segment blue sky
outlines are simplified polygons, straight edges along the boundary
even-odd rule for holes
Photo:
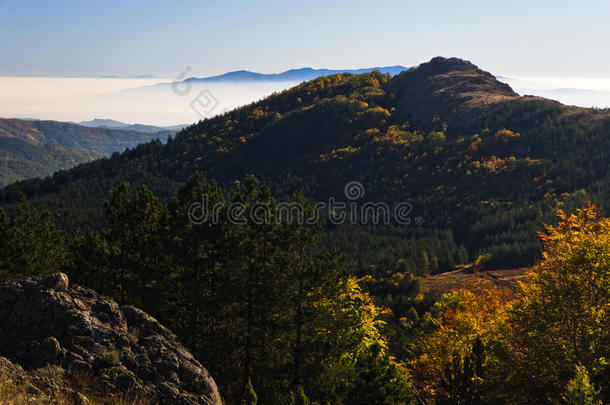
[[[415,65],[438,55],[462,57],[496,74],[597,77],[610,77],[610,1],[517,0],[508,1],[341,1],[270,1],[219,1],[197,0],[169,1],[152,0],[94,1],[72,0],[0,0],[0,75],[46,76],[153,75],[173,78],[187,66],[192,67],[193,75],[202,76],[240,69],[268,72],[277,72],[296,67],[350,68],[400,64]]]

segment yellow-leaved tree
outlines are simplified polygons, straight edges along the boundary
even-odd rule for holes
[[[555,226],[546,226],[546,231],[539,234],[544,246],[542,259],[519,285],[515,292],[495,289],[477,290],[461,290],[445,295],[435,306],[429,317],[432,331],[422,343],[416,357],[409,365],[414,387],[419,397],[427,403],[482,403],[533,404],[548,403],[587,404],[610,403],[610,219],[603,217],[595,207],[588,205],[571,216],[559,210],[560,223]]]
[[[444,295],[434,306],[430,314],[427,314],[427,322],[433,330],[416,352],[416,357],[409,363],[414,389],[420,399],[426,403],[448,404],[463,403],[480,403],[484,398],[485,370],[494,359],[488,355],[488,349],[497,338],[499,325],[505,322],[510,295],[508,291],[492,288],[461,289]]]
[[[601,398],[607,403],[609,399],[610,361],[610,220],[603,217],[596,207],[589,205],[570,216],[559,210],[560,223],[556,226],[546,226],[546,232],[540,234],[544,247],[542,259],[523,284],[502,332],[504,350],[499,353],[504,363],[502,381],[511,385],[511,393],[538,403],[556,400],[573,384],[576,375],[587,375],[593,385],[601,388]]]

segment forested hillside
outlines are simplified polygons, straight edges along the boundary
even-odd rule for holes
[[[610,111],[570,107],[545,99],[520,96],[486,72],[463,60],[437,58],[392,78],[379,72],[325,76],[187,128],[165,143],[154,141],[48,177],[20,182],[0,190],[0,280],[64,271],[73,282],[92,288],[122,304],[137,305],[171,328],[213,375],[224,401],[230,404],[368,404],[541,403],[594,404],[608,402],[610,270],[610,221],[601,214],[609,195]],[[486,278],[485,267],[536,265],[519,283],[488,283],[452,288],[440,298],[428,292],[422,278],[472,261],[468,269]],[[375,226],[365,214],[339,225],[338,210],[328,207],[315,222],[302,221],[316,211],[316,203],[332,199],[357,205],[366,203],[409,204],[403,216]],[[203,206],[203,196],[214,214],[199,222],[191,208]],[[283,215],[279,205],[288,202],[301,207],[296,219]],[[362,184],[354,196],[346,184]],[[253,213],[263,211],[264,220],[254,220]]]
[[[12,182],[22,179],[33,177],[44,177],[59,170],[67,169],[90,160],[96,156],[84,154],[57,144],[34,145],[29,142],[14,138],[0,137],[0,188]]]
[[[64,226],[101,224],[102,204],[108,190],[122,181],[147,185],[165,201],[180,183],[199,170],[227,187],[236,178],[252,173],[263,179],[278,196],[286,196],[302,187],[317,200],[342,196],[344,184],[357,179],[367,190],[363,201],[406,202],[413,204],[413,218],[419,217],[424,224],[389,228],[360,227],[356,230],[333,229],[335,243],[353,252],[361,268],[381,263],[387,265],[404,258],[415,269],[414,261],[423,261],[422,251],[434,258],[431,271],[449,268],[455,263],[483,256],[492,264],[516,265],[533,263],[540,249],[535,234],[543,220],[551,220],[550,211],[559,206],[575,207],[586,195],[603,206],[608,202],[608,164],[610,117],[609,111],[571,107],[540,98],[518,96],[505,84],[498,82],[492,75],[463,60],[438,58],[391,78],[378,72],[327,76],[310,81],[260,101],[191,126],[166,143],[152,142],[112,157],[60,173],[47,180],[31,180],[6,188],[0,195],[0,201],[7,207],[27,196],[35,206],[60,213]],[[354,243],[358,246],[366,243],[369,249],[350,249]],[[422,234],[432,242],[422,246]]]
[[[164,140],[174,132],[163,131],[152,134],[142,132],[100,128],[91,128],[73,124],[54,121],[30,121],[14,119],[0,119],[0,187],[19,180],[37,177],[45,177],[59,170],[67,169],[94,159],[110,155],[114,152],[121,152],[127,148],[158,138]]]
[[[537,403],[598,404],[610,400],[608,385],[610,274],[610,220],[589,204],[570,216],[558,210],[560,223],[538,234],[544,246],[543,260],[512,289],[483,286],[465,286],[436,299],[423,293],[420,278],[410,273],[401,260],[390,269],[372,269],[364,277],[353,277],[353,269],[339,251],[323,249],[319,243],[324,231],[324,221],[307,224],[276,216],[278,204],[267,187],[251,176],[242,179],[227,196],[215,183],[196,173],[165,205],[144,186],[136,191],[124,183],[114,189],[104,206],[106,225],[98,231],[66,232],[56,229],[49,213],[39,213],[23,202],[10,217],[0,209],[0,282],[17,278],[7,302],[33,306],[34,300],[19,299],[27,288],[48,285],[48,280],[69,280],[61,274],[40,281],[18,277],[66,271],[74,283],[97,289],[120,304],[139,305],[171,328],[213,375],[225,404],[340,404],[351,405],[431,403],[514,404]],[[100,358],[93,362],[95,373],[83,378],[78,369],[55,366],[32,370],[30,377],[50,375],[48,381],[77,390],[86,389],[88,381],[102,382],[109,403],[148,403],[121,399],[120,390],[137,393],[138,384],[130,389],[125,376],[135,369],[140,379],[163,381],[154,374],[169,369],[180,371],[180,382],[188,380],[184,372],[194,370],[163,348],[154,333],[172,334],[157,324],[140,330],[120,328],[129,339],[103,340],[88,349]],[[80,354],[61,357],[62,348],[54,337],[40,343],[15,340],[12,325],[32,325],[9,311],[0,324],[17,343],[0,342],[0,354],[20,363],[27,359],[40,360],[28,347],[62,358],[61,365],[77,361],[98,334],[66,341]],[[88,307],[84,301],[98,296],[90,290],[77,287],[84,299],[71,299],[62,292],[49,294],[80,311],[92,308],[104,327],[123,318],[115,313],[116,303]],[[88,326],[81,318],[61,313],[47,297],[41,310],[51,331],[67,332],[56,325],[66,321]],[[205,195],[217,209],[215,220],[197,224],[188,220],[191,205]],[[26,390],[29,378],[9,363],[8,383],[0,382],[0,397],[15,394],[14,381]],[[158,353],[149,357],[126,350],[103,351],[131,344],[138,341]],[[300,193],[290,198],[308,215],[315,203]],[[160,394],[177,398],[178,374],[168,374],[172,389],[159,388]],[[268,212],[270,220],[260,223],[246,220],[254,208]],[[231,209],[236,203],[247,209],[236,216]],[[83,330],[78,326],[67,329],[68,338]],[[65,392],[51,387],[53,400]]]

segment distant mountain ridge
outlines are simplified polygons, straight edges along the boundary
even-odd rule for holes
[[[96,118],[88,121],[82,121],[75,124],[90,127],[99,127],[114,128],[118,128],[123,127],[129,124],[110,119],[100,119]]]
[[[94,128],[120,129],[123,130],[131,130],[140,132],[151,133],[166,131],[178,131],[188,126],[187,124],[168,126],[163,127],[159,126],[139,124],[130,124],[110,119],[99,119],[97,118],[92,120],[79,122],[74,124]]]
[[[309,67],[288,70],[280,73],[266,74],[243,70],[234,71],[219,75],[207,77],[199,78],[194,77],[185,79],[184,82],[242,82],[265,81],[308,81],[323,76],[346,73],[355,74],[368,73],[377,70],[384,74],[388,73],[394,76],[410,68],[399,65],[394,66],[376,67],[356,69],[316,69]]]
[[[148,130],[139,131],[134,128],[97,128],[62,122],[38,120],[0,119],[0,188],[15,181],[35,177],[45,177],[59,170],[66,169],[94,159],[110,155],[115,152],[121,152],[128,148],[132,148],[141,143],[150,141],[157,138],[163,140],[177,132],[155,127],[148,128],[141,126]],[[122,124],[117,121],[107,122],[113,120],[101,120],[112,125]]]

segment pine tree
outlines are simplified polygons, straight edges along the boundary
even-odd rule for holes
[[[24,201],[16,207],[14,214],[10,217],[0,208],[0,281],[5,281],[18,276],[31,275],[41,276],[55,272],[62,271],[68,260],[68,257],[64,233],[57,229],[48,212],[40,212]]]
[[[360,353],[357,358],[355,365],[355,378],[351,385],[346,402],[351,405],[380,404],[392,405],[407,404],[411,402],[413,398],[411,394],[410,387],[405,377],[404,370],[400,370],[398,365],[392,361],[390,357],[386,354],[381,346],[377,344],[373,344],[368,350]]]

